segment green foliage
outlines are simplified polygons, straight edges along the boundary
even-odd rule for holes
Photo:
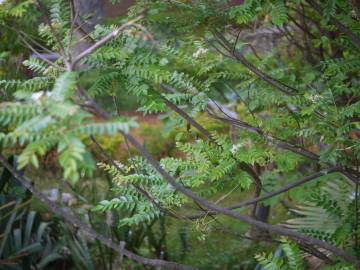
[[[48,264],[52,262],[63,258],[55,248],[55,244],[52,239],[51,241],[49,228],[47,223],[41,223],[36,226],[34,221],[36,213],[31,210],[24,219],[26,223],[22,227],[17,227],[14,223],[15,221],[20,219],[23,214],[18,214],[12,215],[7,224],[7,230],[3,236],[7,238],[3,242],[0,257],[2,261],[1,264],[5,267],[10,264],[13,269],[22,269],[30,265],[36,265],[37,269],[47,269]]]
[[[49,264],[56,261],[65,259],[60,253],[60,249],[52,235],[52,229],[49,223],[45,222],[39,222],[39,216],[35,211],[30,211],[28,205],[32,199],[22,192],[22,188],[17,184],[8,171],[4,169],[0,178],[0,233],[1,237],[0,248],[0,268],[5,269],[12,269],[16,270],[29,269],[34,266],[38,269],[48,269]],[[8,162],[15,161],[11,157]]]
[[[305,269],[301,252],[299,248],[295,243],[290,241],[286,238],[282,238],[280,247],[282,252],[283,252],[283,256],[276,254],[276,255],[271,253],[267,255],[265,253],[256,255],[255,257],[262,266],[267,270],[303,270]]]
[[[76,269],[83,270],[87,269],[92,270],[96,269],[94,263],[95,260],[93,258],[85,237],[81,234],[75,235],[69,230],[66,225],[62,224],[62,231],[64,239],[63,240],[67,246],[69,250],[70,256],[76,266]]]
[[[287,221],[287,223],[290,228],[298,230],[304,233],[335,244],[339,246],[351,247],[353,244],[352,233],[356,231],[356,226],[354,222],[354,215],[355,199],[353,196],[354,185],[350,182],[345,182],[342,180],[334,180],[328,183],[319,190],[312,193],[308,201],[298,206],[296,210],[293,210],[299,217]]]
[[[114,190],[117,193],[122,195],[109,201],[105,200],[101,201],[94,209],[94,211],[108,211],[114,209],[124,209],[131,216],[123,218],[119,221],[119,226],[128,225],[137,225],[143,223],[151,223],[157,219],[162,215],[161,209],[165,209],[170,212],[172,208],[179,206],[183,203],[184,199],[176,193],[174,189],[162,180],[161,176],[157,174],[155,170],[142,159],[130,159],[128,167],[118,162],[117,167],[101,163],[98,165],[113,177],[113,181],[116,186]]]
[[[38,156],[42,156],[52,148],[57,146],[60,164],[64,170],[64,177],[73,181],[77,181],[79,177],[79,168],[91,165],[91,157],[88,156],[84,145],[80,138],[85,135],[107,134],[112,135],[119,131],[128,132],[129,128],[135,126],[135,122],[131,120],[127,121],[120,118],[112,121],[103,123],[99,122],[95,123],[91,120],[91,115],[81,110],[80,106],[74,104],[69,100],[75,94],[76,73],[65,73],[56,80],[52,91],[45,94],[44,92],[38,92],[36,96],[32,95],[27,98],[27,102],[3,104],[0,109],[1,113],[0,122],[1,126],[10,128],[10,132],[6,133],[0,133],[0,141],[3,147],[15,146],[16,144],[27,145],[19,158],[19,168],[22,168],[31,163],[35,167],[39,166]]]
[[[305,270],[305,260],[303,254],[299,248],[297,244],[284,237],[285,238],[281,238],[281,243],[275,254],[271,253],[267,254],[265,253],[257,254],[255,257],[259,263],[264,269],[269,270]],[[330,266],[320,267],[324,270],[337,269],[341,269],[352,270],[356,268],[348,264],[336,263]]]
[[[124,150],[119,133],[126,133],[137,126],[134,120],[120,117],[117,100],[126,101],[129,95],[138,101],[137,111],[154,115],[165,122],[166,134],[171,134],[171,156],[164,152],[158,156],[162,167],[180,183],[200,195],[226,204],[250,193],[256,188],[254,173],[261,179],[263,192],[276,189],[314,171],[334,166],[341,167],[356,179],[360,155],[359,130],[359,50],[348,32],[356,36],[360,34],[359,22],[353,15],[352,7],[345,1],[315,1],[323,12],[319,14],[311,4],[297,0],[248,0],[238,6],[224,0],[174,1],[139,0],[129,10],[129,19],[146,9],[146,15],[140,24],[126,30],[87,56],[75,68],[67,62],[74,58],[73,52],[77,42],[68,1],[52,0],[44,4],[49,11],[50,25],[45,22],[38,24],[38,33],[33,33],[34,19],[20,32],[35,8],[35,1],[7,1],[0,6],[0,23],[4,28],[6,45],[0,44],[1,77],[0,132],[0,146],[8,153],[19,153],[19,169],[31,165],[35,168],[41,168],[42,157],[55,150],[64,177],[74,183],[84,176],[92,176],[97,167],[89,150],[87,136],[109,138],[109,142],[99,142],[112,155]],[[190,202],[167,184],[157,171],[129,148],[129,156],[116,166],[100,162],[99,167],[105,171],[115,185],[111,194],[94,207],[94,211],[118,213],[116,224],[123,228],[148,228],[157,222]],[[323,176],[328,183],[318,182],[310,186],[313,194],[304,205],[309,186],[300,187],[289,198],[286,194],[264,203],[278,207],[280,201],[298,208],[288,215],[302,215],[287,222],[290,228],[339,246],[355,254],[358,248],[353,243],[358,231],[354,218],[355,204],[354,187],[343,179],[329,183],[331,177]],[[299,249],[294,243],[284,240],[281,246],[284,256],[261,255],[257,257],[265,269],[304,269]],[[18,39],[31,43],[34,48],[54,52],[60,56],[53,62],[45,61],[36,52],[29,57],[31,47],[20,58],[19,51],[7,44]],[[87,244],[81,238],[72,238],[71,247],[81,268],[94,269]],[[210,140],[165,105],[164,97],[206,128],[212,134]],[[116,29],[117,25],[97,25],[87,39],[96,43]],[[25,78],[3,68],[14,60],[8,55],[15,56],[32,78]],[[168,150],[160,127],[152,135],[152,146]],[[107,121],[101,120],[95,104],[101,104],[109,116]],[[334,18],[341,22],[346,31],[333,24]]]

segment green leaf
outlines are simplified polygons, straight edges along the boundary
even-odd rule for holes
[[[77,73],[73,72],[64,72],[56,81],[54,87],[51,93],[51,98],[56,101],[58,102],[62,102],[69,99],[73,94],[74,92],[77,81]]]

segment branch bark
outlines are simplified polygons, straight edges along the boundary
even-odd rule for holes
[[[174,111],[184,118],[189,124],[193,126],[200,132],[208,139],[211,139],[211,135],[209,131],[207,130],[202,126],[194,119],[191,117],[184,111],[161,95],[160,96],[162,100],[163,100],[167,107]],[[164,83],[162,83],[161,86],[164,90],[170,92],[174,92],[174,89],[168,85]]]

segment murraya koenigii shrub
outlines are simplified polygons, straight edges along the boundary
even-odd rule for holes
[[[117,108],[111,104],[105,107],[111,120],[93,119],[89,106],[108,97],[136,96],[139,104],[138,110],[145,113],[160,113],[165,116],[167,128],[181,130],[175,139],[180,155],[160,159],[161,166],[185,186],[205,196],[222,196],[225,191],[232,191],[220,200],[227,199],[235,190],[264,192],[269,192],[301,177],[331,167],[341,168],[343,175],[355,181],[358,177],[359,141],[359,20],[356,8],[345,1],[323,1],[281,0],[274,1],[252,0],[234,6],[231,1],[139,1],[129,10],[129,16],[135,17],[140,11],[148,11],[142,23],[147,29],[135,25],[109,41],[83,59],[80,70],[70,72],[65,55],[71,55],[75,39],[72,34],[71,13],[66,1],[54,0],[49,5],[51,27],[44,23],[38,26],[42,44],[60,55],[53,63],[38,57],[31,57],[22,64],[36,75],[28,80],[11,79],[1,80],[0,87],[12,96],[3,100],[0,109],[0,142],[3,149],[20,151],[19,168],[30,163],[37,167],[41,156],[51,149],[57,149],[65,178],[78,181],[82,172],[91,173],[94,169],[92,159],[81,138],[90,135],[126,132],[135,125],[134,121],[117,117]],[[161,215],[172,213],[188,200],[164,181],[157,171],[139,157],[131,157],[120,169],[110,163],[101,165],[113,178],[118,196],[101,202],[95,210],[124,209],[128,216],[120,221],[120,225],[137,225],[155,220]],[[348,206],[354,212],[341,219],[343,229],[332,233],[353,234],[349,237],[337,237],[314,233],[307,227],[299,228],[303,232],[341,246],[343,243],[354,254],[358,253],[357,232],[357,197],[356,193]],[[233,128],[212,130],[212,124],[206,124],[209,133],[193,131],[183,117],[185,113],[193,120],[207,113],[209,120]],[[322,192],[322,183],[332,178],[325,172],[322,181],[311,187],[319,191],[313,207],[336,206],[334,194]],[[98,25],[88,38],[94,43],[116,29],[116,25]],[[6,24],[10,14],[0,5],[1,23]],[[297,199],[308,194],[305,186],[298,187]],[[182,113],[182,117],[170,113],[175,105]],[[83,88],[82,79],[86,79],[87,88]],[[270,44],[267,48],[260,46],[262,42]],[[24,11],[32,5],[30,0]],[[33,41],[23,35],[24,40]],[[270,203],[277,204],[275,199]]]

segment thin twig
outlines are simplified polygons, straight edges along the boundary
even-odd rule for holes
[[[340,168],[335,167],[322,170],[321,171],[311,175],[298,180],[285,186],[284,187],[277,190],[269,193],[263,196],[254,198],[231,206],[226,209],[232,210],[237,209],[251,205],[271,198],[277,196],[290,190],[297,187],[309,182],[318,178],[325,175],[331,174],[336,172],[340,172]],[[193,219],[201,218],[204,215],[195,215],[188,218]],[[211,213],[214,214],[216,213]]]
[[[140,20],[145,16],[141,15],[129,21],[119,27],[101,39],[74,58],[71,64],[73,68],[80,60],[81,60],[85,57],[91,54],[98,49],[111,40],[116,37],[126,29],[131,26],[135,23]]]
[[[257,68],[244,57],[238,50],[234,50],[232,54],[235,58],[257,76],[271,85],[276,89],[288,96],[294,96],[298,91],[294,88],[289,86],[270,76],[263,72]],[[214,35],[217,39],[220,45],[221,45],[229,52],[231,52],[231,48],[233,47],[228,40],[226,40],[224,36],[220,33],[216,31],[213,31]]]
[[[25,45],[26,46],[36,55],[42,60],[52,66],[60,70],[64,70],[65,69],[47,59],[40,53],[28,43],[24,37],[19,33],[18,33],[21,40]]]

